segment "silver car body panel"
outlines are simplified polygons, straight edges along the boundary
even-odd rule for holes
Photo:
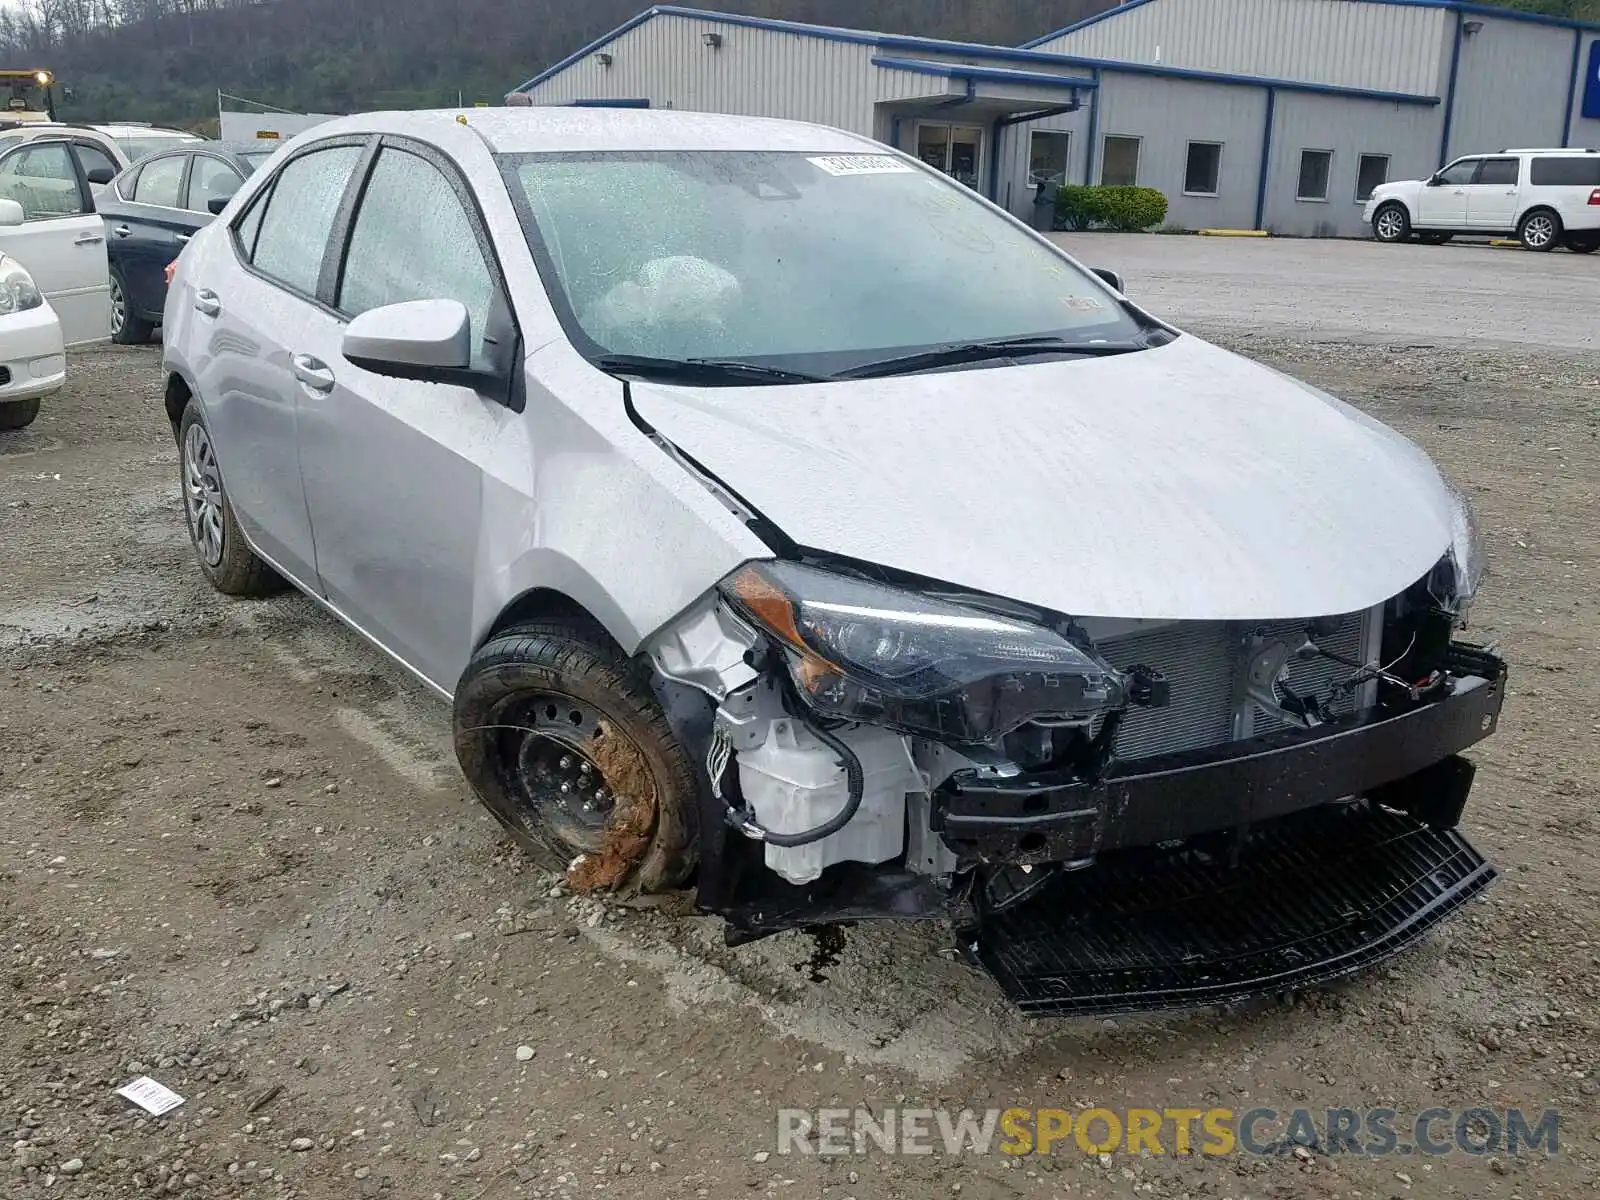
[[[1126,355],[835,384],[713,390],[635,383],[633,399],[640,415],[801,544],[1080,616],[1198,620],[1302,618],[1363,610],[1402,591],[1429,570],[1450,547],[1454,499],[1432,464],[1413,444],[1340,402],[1190,335],[1163,347]]]
[[[513,602],[538,588],[559,592],[592,613],[630,654],[742,562],[771,552],[726,505],[629,418],[622,382],[598,371],[569,344],[547,296],[492,154],[610,148],[795,149],[825,153],[882,146],[840,131],[786,122],[701,114],[509,108],[468,112],[372,114],[333,121],[301,134],[245,182],[222,217],[198,233],[182,255],[166,307],[164,361],[201,402],[245,537],[297,584],[447,696],[474,649]],[[1450,545],[1452,495],[1416,448],[1343,404],[1188,336],[1165,348],[1126,356],[803,387],[714,390],[631,384],[641,415],[800,543],[1089,617],[1257,620],[1358,611],[1393,595],[1424,573]],[[469,179],[497,254],[526,355],[526,410],[520,414],[464,389],[383,378],[354,367],[340,355],[341,318],[250,273],[237,258],[230,221],[298,148],[342,136],[386,132],[430,143]],[[333,389],[312,391],[294,376],[294,355],[314,357],[335,375]]]

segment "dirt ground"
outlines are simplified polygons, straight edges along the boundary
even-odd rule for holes
[[[1493,560],[1475,632],[1500,643],[1514,670],[1502,731],[1484,745],[1465,830],[1505,871],[1490,896],[1393,965],[1324,994],[1254,1008],[1136,1019],[1024,1022],[988,982],[951,959],[938,928],[852,928],[837,963],[812,979],[813,940],[798,934],[728,951],[716,923],[681,907],[606,907],[560,895],[513,851],[470,798],[449,751],[446,708],[300,597],[233,603],[210,594],[192,565],[177,509],[176,453],[162,414],[156,350],[103,350],[74,357],[69,385],[28,432],[0,436],[0,1195],[327,1198],[667,1197],[922,1200],[931,1197],[1569,1197],[1600,1189],[1600,817],[1600,525],[1600,359],[1571,352],[1291,341],[1264,334],[1230,343],[1351,399],[1422,442],[1475,500]],[[773,1154],[779,1107],[1228,1107],[1559,1108],[1560,1154],[1366,1158],[1305,1151],[1275,1158],[1084,1154],[1069,1143],[1047,1158],[861,1155],[829,1160]],[[167,1117],[145,1120],[113,1090],[146,1072],[187,1098]]]

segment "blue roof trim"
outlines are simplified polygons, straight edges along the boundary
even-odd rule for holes
[[[1094,88],[1099,85],[1092,79],[1085,77],[1069,77],[1044,73],[985,67],[968,64],[875,56],[870,60],[874,66],[920,74],[967,80],[1018,83],[1067,90]]]
[[[1356,2],[1404,7],[1433,8],[1469,15],[1495,18],[1523,23],[1573,29],[1600,30],[1600,23],[1490,6],[1456,0],[1356,0]],[[1032,49],[1061,37],[1121,15],[1153,0],[1129,0],[1125,3],[1023,44],[1022,49]]]
[[[657,15],[670,16],[819,38],[831,42],[873,46],[881,50],[911,50],[926,53],[959,54],[1001,62],[1022,62],[1059,67],[1076,67],[1240,86],[1269,87],[1287,91],[1431,106],[1441,103],[1437,96],[1390,92],[1166,66],[1082,57],[1027,49],[887,34],[701,10],[671,5],[656,5],[515,88],[523,93],[579,62]],[[1488,9],[1440,0],[1357,0],[1361,2],[1447,7],[1504,15],[1507,10]],[[1093,22],[1152,0],[1132,0],[1095,18]],[[1018,75],[1030,76],[1038,73],[1018,71]]]
[[[620,26],[519,85],[513,91],[525,92],[591,55],[613,41],[641,25],[656,15],[657,10],[653,8],[642,12]]]
[[[1022,48],[1028,50],[1060,37],[1097,24],[1112,17],[1121,15],[1130,10],[1151,2],[1151,0],[1128,0],[1126,2],[1078,21],[1070,25],[1023,43]]]
[[[1184,68],[1124,62],[1062,55],[1054,58],[1062,64],[1091,67],[1105,71],[1147,75],[1201,82],[1210,82],[1236,86],[1248,86],[1301,93],[1384,101],[1422,106],[1436,106],[1441,102],[1439,96],[1375,90],[1258,76],[1220,73]]]

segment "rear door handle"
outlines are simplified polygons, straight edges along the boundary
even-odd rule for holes
[[[102,243],[105,240],[103,234],[85,232],[75,240],[75,245],[90,245]]]
[[[194,301],[194,308],[205,316],[216,317],[222,312],[222,306],[220,300],[216,293],[208,289],[202,289],[196,293]]]
[[[122,224],[114,227],[112,231],[115,236],[119,238],[125,238],[131,236],[132,230],[127,224]]]
[[[297,380],[313,391],[320,393],[331,392],[335,385],[335,378],[331,369],[318,359],[306,354],[294,354],[291,360],[292,371]]]

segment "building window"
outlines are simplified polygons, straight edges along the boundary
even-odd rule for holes
[[[1184,189],[1185,195],[1214,196],[1218,193],[1222,144],[1207,142],[1188,142]]]
[[[1363,203],[1370,198],[1375,189],[1386,182],[1389,168],[1389,156],[1380,154],[1361,154],[1358,164],[1357,184],[1355,200]]]
[[[917,156],[923,161],[971,188],[978,188],[982,155],[982,130],[975,127],[937,123],[919,123],[917,129]]]
[[[1296,198],[1301,201],[1327,202],[1333,152],[1328,150],[1303,150],[1301,154]]]
[[[1100,183],[1106,186],[1136,186],[1137,182],[1141,140],[1137,137],[1108,135],[1103,138]]]
[[[1030,154],[1029,185],[1035,187],[1041,185],[1058,186],[1065,183],[1068,167],[1070,143],[1070,131],[1033,131],[1030,136]]]

